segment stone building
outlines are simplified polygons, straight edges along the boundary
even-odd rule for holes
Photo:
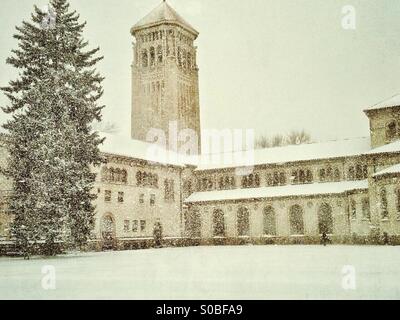
[[[168,139],[166,148],[157,147],[146,141],[152,128],[169,133],[171,123],[176,123],[178,130],[191,129],[196,135],[196,143],[200,149],[200,118],[198,72],[195,41],[199,34],[164,1],[130,30],[134,38],[132,72],[132,138],[107,135],[101,150],[108,162],[100,168],[92,168],[98,174],[94,191],[98,196],[96,201],[97,213],[92,242],[97,248],[144,246],[151,244],[154,230],[162,230],[163,241],[170,245],[252,243],[317,243],[322,233],[327,233],[334,242],[374,242],[386,232],[393,242],[399,242],[400,236],[400,94],[364,110],[370,122],[370,137],[337,141],[255,150],[251,170],[244,174],[242,165],[206,161],[208,156],[196,153],[190,157],[178,154],[175,142]],[[0,236],[9,240],[7,225],[12,217],[5,209],[0,214]],[[11,189],[11,183],[0,176],[2,202],[4,205]],[[6,146],[1,147],[1,164],[6,162]]]

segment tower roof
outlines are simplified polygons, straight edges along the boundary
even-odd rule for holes
[[[132,27],[131,32],[133,34],[137,31],[146,28],[166,23],[179,25],[192,33],[197,37],[199,33],[188,23],[164,0],[163,2],[142,19],[136,24]]]

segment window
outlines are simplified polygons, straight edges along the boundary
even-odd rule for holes
[[[174,180],[166,179],[164,182],[164,190],[165,194],[164,195],[164,199],[167,201],[174,201],[175,196],[174,193]]]
[[[133,232],[137,232],[138,230],[138,220],[134,220],[133,222],[132,220],[132,230]]]
[[[333,222],[332,209],[330,205],[326,203],[323,203],[320,207],[318,211],[318,213],[319,233],[321,234],[325,233],[326,234],[333,234]]]
[[[158,175],[152,173],[139,171],[136,173],[136,183],[138,187],[145,187],[154,188],[154,189],[158,188]]]
[[[145,220],[141,220],[140,223],[140,230],[141,232],[145,231],[146,227],[146,221]]]
[[[245,208],[240,208],[238,212],[237,219],[237,228],[238,236],[249,236],[250,227],[249,220],[249,211]]]
[[[124,232],[129,232],[130,226],[130,222],[129,220],[125,220],[124,223]]]
[[[163,55],[162,48],[163,47],[159,46],[157,48],[157,58],[158,56],[157,60],[160,65],[163,61]]]
[[[224,214],[222,210],[215,210],[213,214],[213,236],[216,237],[224,237],[225,235],[225,227]]]
[[[340,171],[337,167],[334,172],[334,181],[340,181],[341,179]]]
[[[273,236],[276,235],[276,226],[275,213],[273,207],[269,206],[264,209],[264,234],[267,235]]]
[[[396,192],[396,203],[397,215],[397,219],[400,220],[400,189],[397,189]]]
[[[355,180],[355,170],[353,166],[351,166],[350,168],[349,166],[348,173],[348,180]]]
[[[155,62],[155,51],[154,47],[151,47],[150,50],[150,65],[153,66],[154,66]]]
[[[298,205],[295,205],[290,208],[289,218],[290,222],[290,229],[291,235],[303,235],[304,233],[303,211],[302,207]]]
[[[395,121],[392,121],[388,123],[386,127],[386,135],[387,139],[392,139],[396,137],[397,133],[397,126]]]
[[[388,219],[389,215],[388,212],[388,208],[387,195],[385,187],[384,189],[383,187],[380,193],[380,197],[381,203],[380,201],[381,215],[382,219]]]
[[[356,202],[353,200],[351,200],[350,205],[351,214],[351,218],[352,220],[356,220],[357,214]]]
[[[320,181],[322,182],[326,180],[326,173],[325,169],[321,168],[319,173]]]
[[[362,213],[363,219],[367,220],[371,220],[370,209],[370,203],[368,198],[364,198],[362,204]]]
[[[148,55],[147,50],[143,50],[142,53],[142,67],[148,67]]]
[[[127,171],[124,169],[103,167],[101,171],[101,179],[103,182],[122,183],[127,183]]]
[[[151,194],[150,197],[150,205],[153,206],[154,206],[156,201],[156,197],[155,194]]]
[[[255,188],[260,187],[260,179],[258,174],[250,174],[250,175],[242,177],[242,187],[245,188]],[[278,179],[279,181],[279,176]]]
[[[124,201],[124,192],[118,192],[118,201],[119,203],[123,203]]]
[[[311,171],[312,170],[307,170],[306,173],[306,183],[312,183],[313,181],[313,175]]]
[[[111,191],[109,190],[105,190],[105,202],[110,202],[111,200]]]
[[[145,195],[144,194],[140,194],[139,197],[139,202],[140,204],[144,204],[144,197]]]

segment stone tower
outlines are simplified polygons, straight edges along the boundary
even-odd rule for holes
[[[200,151],[200,127],[198,69],[196,61],[196,48],[193,44],[199,33],[170,7],[164,0],[162,3],[134,26],[130,31],[136,41],[133,45],[134,56],[132,67],[132,139],[146,141],[146,137],[150,129],[154,128],[163,130],[171,147],[169,131],[170,126],[175,123],[179,134],[180,130],[191,129],[196,133],[196,140]],[[182,144],[178,142],[178,147]]]

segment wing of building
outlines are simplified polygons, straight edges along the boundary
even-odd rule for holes
[[[102,167],[92,169],[98,174],[94,191],[98,196],[96,202],[97,212],[92,244],[98,249],[111,247],[126,248],[146,246],[152,241],[155,230],[160,230],[164,241],[172,245],[238,243],[317,243],[324,232],[334,241],[340,243],[355,241],[372,242],[385,232],[395,241],[400,240],[400,94],[364,110],[370,122],[370,137],[240,152],[229,152],[208,155],[200,152],[200,117],[197,55],[195,43],[199,33],[164,1],[130,30],[134,38],[132,72],[132,137],[107,136],[101,150],[108,161]],[[0,176],[2,204],[0,218],[0,235],[3,240],[9,240],[9,225],[13,215],[7,211],[7,199],[11,194],[12,182]],[[194,155],[188,156],[176,151],[185,146],[183,137],[189,136]],[[6,138],[1,140],[1,165],[5,166],[7,159]],[[147,139],[157,140],[157,145],[146,142]]]

